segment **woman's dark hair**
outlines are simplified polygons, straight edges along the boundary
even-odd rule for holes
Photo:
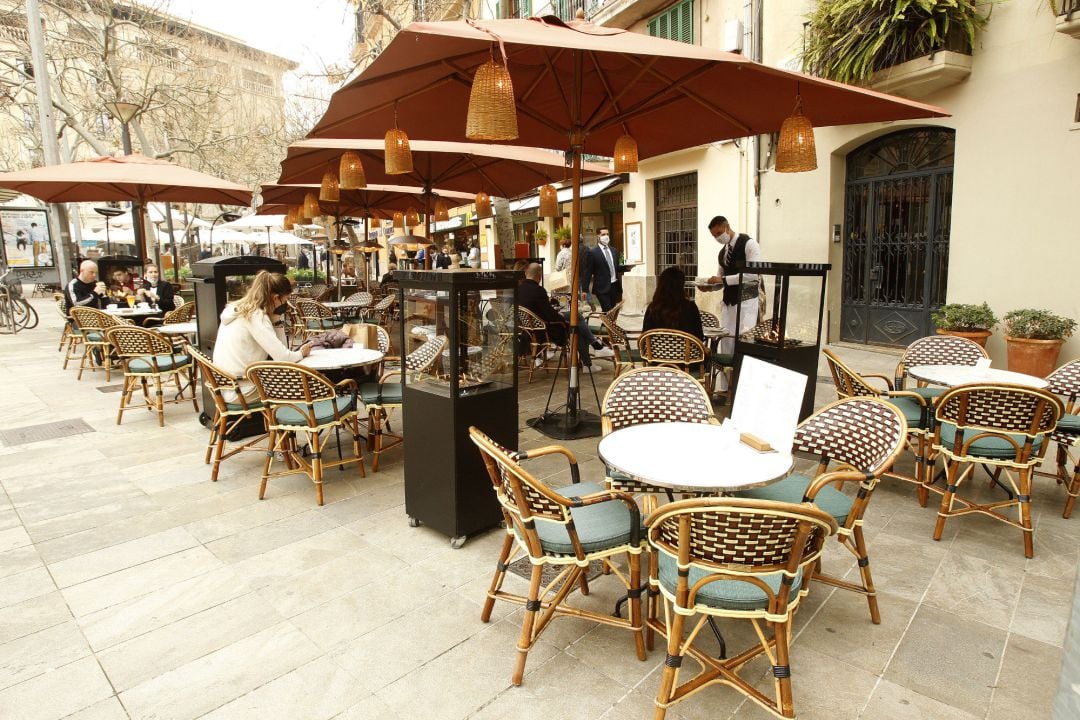
[[[669,328],[679,328],[682,309],[688,301],[685,296],[684,286],[685,280],[685,274],[680,268],[672,266],[662,271],[658,278],[658,283],[650,304],[649,309],[662,325]]]
[[[561,242],[561,246],[565,248],[569,248],[572,246],[572,242],[571,238],[567,237],[569,238],[564,238]]]

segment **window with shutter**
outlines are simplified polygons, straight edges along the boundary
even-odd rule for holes
[[[684,0],[648,22],[648,31],[650,35],[692,44],[694,43],[694,30],[693,26],[694,8],[694,0]]]

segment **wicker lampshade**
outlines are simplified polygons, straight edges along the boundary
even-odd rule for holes
[[[418,212],[412,208],[408,208],[405,214],[404,220],[406,227],[411,228],[420,225],[420,218]]]
[[[283,230],[292,230],[297,222],[296,216],[297,214],[295,206],[289,206],[283,223]]]
[[[501,141],[518,139],[518,131],[514,93],[510,74],[505,64],[497,63],[493,58],[479,67],[474,77],[471,89],[467,116],[466,137],[471,140],[488,140]]]
[[[815,137],[812,123],[802,112],[801,96],[797,100],[794,114],[785,119],[781,127],[776,154],[775,171],[789,173],[811,171],[817,168]]]
[[[540,217],[551,218],[559,216],[559,206],[557,198],[557,191],[553,185],[548,184],[541,187],[539,191],[539,206],[538,213]]]
[[[336,203],[340,201],[339,182],[337,175],[332,170],[328,170],[322,178],[319,196],[319,201],[326,203]]]
[[[318,199],[314,193],[308,192],[305,196],[302,213],[306,219],[311,220],[320,216],[321,212],[319,206]]]
[[[449,206],[446,200],[439,199],[435,202],[434,213],[434,220],[440,222],[449,221]]]
[[[405,221],[403,212],[394,212],[393,217],[393,227],[395,228],[404,229]]]
[[[625,134],[617,139],[614,148],[614,172],[619,173],[638,172],[638,147],[636,141],[629,134]]]
[[[492,207],[490,197],[484,192],[476,193],[475,200],[477,218],[482,219],[491,218],[493,215]]]
[[[387,174],[404,174],[412,172],[413,164],[409,140],[405,132],[395,127],[387,132],[385,136],[385,170]]]
[[[341,156],[339,170],[340,189],[349,190],[361,189],[367,187],[366,178],[361,160],[358,154],[352,151],[347,151]]]

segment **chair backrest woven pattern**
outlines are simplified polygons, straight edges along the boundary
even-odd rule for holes
[[[539,331],[546,330],[546,323],[534,313],[526,308],[519,306],[517,310],[518,325],[524,330]]]
[[[1069,362],[1057,369],[1047,377],[1048,384],[1047,391],[1066,397],[1071,411],[1080,395],[1080,358]]]
[[[564,523],[570,519],[569,508],[551,499],[538,489],[539,482],[518,463],[518,454],[505,448],[480,431],[472,427],[471,432],[472,438],[482,454],[492,462],[497,469],[498,481],[494,483],[498,500],[505,510],[519,520],[525,517],[530,517]],[[515,487],[520,488],[519,493]]]
[[[303,367],[287,363],[266,362],[253,364],[248,370],[248,376],[256,386],[262,399],[267,402],[299,402],[304,403],[334,398],[336,394],[335,388],[322,375]]]
[[[120,326],[107,329],[108,339],[121,357],[132,357],[148,355],[166,355],[174,353],[174,349],[171,343],[160,335],[144,328],[132,326]]]
[[[296,305],[301,316],[308,319],[331,319],[333,315],[332,311],[320,303],[314,300],[302,298],[296,298]]]
[[[822,352],[825,356],[836,387],[837,393],[839,398],[862,397],[876,397],[880,395],[879,391],[869,384],[857,373],[851,369],[829,350],[825,348]]]
[[[351,294],[345,298],[345,301],[358,304],[364,306],[370,305],[373,301],[373,297],[371,293],[363,291],[359,291]]]
[[[677,330],[655,329],[647,331],[640,336],[638,342],[640,354],[646,362],[660,364],[690,365],[704,362],[706,355],[704,347],[701,342],[691,335]]]
[[[237,386],[237,380],[229,375],[213,364],[211,359],[196,348],[189,344],[185,346],[185,351],[199,366],[204,383],[210,387],[213,393],[225,389],[235,390]]]
[[[109,328],[118,327],[125,325],[124,323],[105,312],[92,308],[78,307],[72,307],[71,312],[72,318],[75,320],[79,327],[85,331],[103,331]]]
[[[669,422],[684,422],[705,423],[710,421],[714,416],[710,400],[702,386],[690,375],[678,369],[657,367],[632,370],[621,375],[613,381],[606,394],[602,406],[602,414],[610,420],[613,429],[646,423]]]
[[[427,372],[448,344],[448,337],[439,335],[429,339],[419,347],[407,355],[405,359],[405,367],[412,372]]]
[[[615,322],[604,316],[601,319],[601,320],[608,333],[608,337],[609,341],[612,345],[616,345],[624,347],[629,347],[629,341],[625,331]]]
[[[702,327],[719,328],[721,327],[719,319],[716,315],[710,312],[699,309]]]
[[[65,308],[65,302],[62,296],[55,300],[55,304],[59,313],[65,321],[69,320],[68,314]]]
[[[187,303],[177,307],[173,310],[166,313],[163,317],[163,322],[167,324],[190,322],[194,317],[196,307],[195,303]]]
[[[903,447],[907,431],[906,420],[886,402],[869,398],[851,398],[834,402],[810,416],[796,430],[793,449],[848,464],[865,473],[876,474],[888,466]]]
[[[903,389],[906,376],[906,368],[920,366],[943,365],[954,365],[975,366],[979,360],[987,358],[988,354],[983,347],[973,341],[963,337],[947,335],[933,335],[916,340],[905,349],[896,371],[896,389]]]
[[[947,391],[937,400],[935,413],[937,421],[951,423],[962,429],[966,428],[979,429],[1026,435],[1033,437],[1053,430],[1061,414],[1062,405],[1056,397],[1045,391],[1017,386],[991,385],[965,385]]]

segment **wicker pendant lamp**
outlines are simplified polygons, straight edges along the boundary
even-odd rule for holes
[[[283,224],[283,230],[293,230],[297,221],[297,214],[295,206],[289,206],[287,210]]]
[[[539,191],[539,199],[538,216],[546,218],[553,218],[559,215],[559,207],[557,197],[557,191],[553,185],[548,184],[541,187]]]
[[[405,214],[404,221],[406,227],[411,228],[420,225],[420,218],[418,212],[412,208],[408,208]]]
[[[340,189],[351,190],[362,189],[367,186],[366,178],[360,156],[356,153],[352,151],[346,151],[340,159],[339,172]]]
[[[444,222],[449,220],[449,206],[446,200],[439,199],[435,202],[434,213],[434,220],[438,222]]]
[[[471,140],[503,141],[518,139],[518,131],[514,93],[511,77],[505,62],[505,54],[502,63],[496,62],[492,54],[491,59],[479,67],[474,77],[471,89],[467,116],[466,137]]]
[[[625,134],[617,139],[614,148],[614,172],[621,173],[638,172],[638,147],[636,141],[629,134]]]
[[[318,201],[326,203],[336,203],[340,202],[339,182],[338,176],[332,169],[328,169],[322,179]]]
[[[304,217],[310,221],[317,217],[319,217],[321,213],[319,206],[318,199],[314,193],[308,192],[305,196],[302,213]]]
[[[401,212],[394,212],[393,217],[393,227],[397,229],[404,229],[405,222],[404,219],[404,214]]]
[[[476,211],[478,219],[484,219],[491,218],[493,215],[491,200],[487,193],[481,192],[476,194],[475,199]]]
[[[394,118],[396,127],[386,132],[384,143],[384,151],[385,173],[390,174],[405,174],[413,171],[413,163],[408,135],[397,126],[397,109],[395,104]]]
[[[816,147],[813,127],[811,121],[802,112],[801,95],[797,95],[796,105],[793,114],[784,120],[780,130],[776,154],[775,171],[785,173],[805,172],[817,169]]]

